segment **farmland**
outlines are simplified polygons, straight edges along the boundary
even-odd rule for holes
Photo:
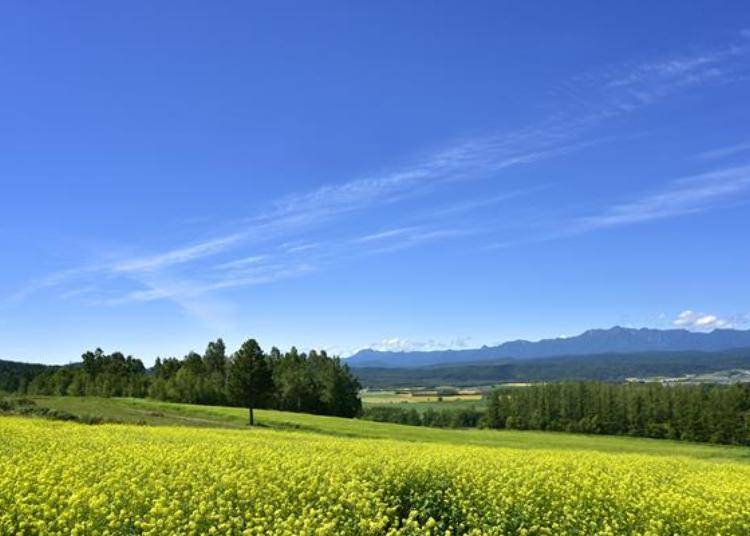
[[[377,406],[398,407],[404,409],[415,409],[419,411],[424,411],[428,409],[484,408],[485,404],[482,394],[432,395],[415,396],[407,392],[383,390],[379,391],[367,391],[362,394],[364,408]]]
[[[247,430],[243,409],[171,404],[146,400],[52,397],[37,399],[37,403],[69,411],[90,412],[132,424],[85,425],[21,417],[0,417],[0,533],[159,534],[169,533],[300,534],[482,534],[639,533],[644,534],[703,533],[746,534],[750,529],[750,515],[744,502],[750,493],[750,449],[662,441],[534,432],[474,430],[443,430],[271,411],[257,411],[260,426]]]

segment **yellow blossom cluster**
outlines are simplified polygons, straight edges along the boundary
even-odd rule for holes
[[[544,450],[527,450],[333,437],[289,431],[164,428],[121,425],[94,426],[9,417],[0,419],[0,534],[196,534],[372,535],[537,534],[750,534],[750,464],[663,456]]]

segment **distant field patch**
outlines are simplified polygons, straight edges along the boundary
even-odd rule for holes
[[[367,391],[362,393],[361,396],[363,403],[368,404],[405,403],[421,403],[444,402],[471,401],[481,401],[483,397],[482,393],[476,392],[453,394],[439,394],[429,391],[420,391],[410,392],[391,390],[393,391]]]

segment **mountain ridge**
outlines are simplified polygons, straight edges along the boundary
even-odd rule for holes
[[[362,349],[344,361],[354,368],[378,367],[383,368],[411,368],[447,364],[457,364],[504,359],[526,360],[571,355],[585,355],[615,353],[631,353],[661,351],[719,351],[739,348],[750,347],[750,330],[716,329],[710,332],[694,332],[683,329],[628,328],[616,326],[610,328],[589,329],[576,336],[552,338],[531,341],[520,339],[505,342],[495,346],[484,346],[474,349],[422,351],[385,351]]]
[[[687,375],[714,373],[731,370],[750,370],[750,348],[745,348],[711,352],[690,351],[576,355],[522,360],[506,359],[467,363],[454,363],[413,368],[388,368],[366,367],[354,369],[364,388],[387,389],[410,387],[434,388],[442,385],[461,386],[490,386],[505,383],[517,383],[556,381],[606,381],[621,382],[629,379],[666,378],[683,377]]]

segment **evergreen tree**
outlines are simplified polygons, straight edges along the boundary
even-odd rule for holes
[[[249,424],[254,426],[254,408],[266,405],[270,399],[273,391],[273,383],[272,374],[267,357],[254,339],[248,339],[233,356],[229,364],[228,381],[228,388],[231,401],[236,405],[248,408]]]

